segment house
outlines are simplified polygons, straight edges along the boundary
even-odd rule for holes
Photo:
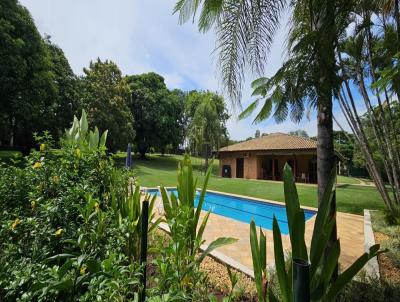
[[[307,138],[280,133],[272,133],[264,136],[221,148],[218,152],[220,167],[220,175],[223,177],[228,177],[254,179],[282,180],[284,164],[287,163],[291,166],[297,182],[302,182],[317,183],[317,141]]]

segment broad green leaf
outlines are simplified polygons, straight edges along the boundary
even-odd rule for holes
[[[256,285],[259,301],[263,302],[265,301],[265,297],[263,295],[262,274],[262,270],[260,256],[260,251],[258,242],[257,233],[256,227],[254,221],[252,220],[250,224],[250,242],[252,257],[253,265],[254,277]]]
[[[209,210],[203,219],[202,224],[201,224],[197,233],[196,239],[200,241],[202,240],[202,238],[206,225],[207,224],[210,213],[210,211]]]
[[[105,130],[101,136],[99,144],[99,147],[105,147],[106,142],[107,138],[108,130]]]
[[[161,194],[165,215],[167,219],[168,220],[172,218],[172,211],[168,195],[164,187],[160,187],[159,190]]]
[[[332,275],[336,268],[337,267],[340,254],[341,251],[340,246],[340,241],[336,240],[332,247],[330,249],[329,254],[325,263],[322,270],[322,280],[319,281],[324,284],[324,288],[326,289],[331,279]]]
[[[262,231],[261,226],[259,230],[260,236],[260,246],[259,244],[260,250],[260,260],[261,268],[264,272],[266,270],[267,264],[266,244],[266,237]]]
[[[305,235],[305,219],[304,212],[301,208],[295,215],[294,220],[294,227],[293,227],[291,239],[292,251],[293,258],[296,258],[308,261],[307,249],[306,247],[304,233]]]
[[[195,213],[194,222],[196,226],[197,226],[202,208],[204,202],[206,191],[206,187],[207,189],[209,179],[211,174],[212,169],[210,167],[207,172],[203,183],[203,187],[200,193],[198,204]],[[212,164],[211,165],[212,167]]]
[[[316,258],[316,256],[314,253],[319,250],[316,247],[319,243],[322,231],[323,231],[324,227],[327,223],[327,221],[332,201],[333,193],[335,189],[334,184],[336,180],[336,168],[333,168],[330,175],[323,197],[319,206],[318,212],[315,220],[314,227],[311,244],[310,255],[311,260]]]
[[[196,261],[199,263],[201,263],[206,256],[215,249],[225,245],[236,243],[238,241],[236,238],[226,237],[220,237],[210,243],[205,251],[203,251]]]
[[[333,217],[330,222],[324,225],[318,240],[314,246],[312,248],[315,250],[311,250],[310,255],[311,264],[310,269],[310,276],[311,284],[313,284],[314,275],[317,269],[317,268],[323,260],[324,256],[324,251],[331,234],[336,221],[335,217]]]
[[[278,278],[281,295],[284,302],[291,302],[291,287],[289,287],[288,280],[292,276],[288,276],[286,272],[285,265],[284,253],[282,244],[281,233],[280,228],[275,216],[274,215],[273,222],[273,228],[274,250],[274,254],[276,271]]]
[[[364,266],[371,258],[375,257],[381,253],[386,252],[379,250],[379,243],[370,248],[369,253],[365,253],[361,256],[348,268],[341,274],[338,277],[334,284],[330,288],[326,296],[326,301],[334,301],[337,295],[352,279]]]

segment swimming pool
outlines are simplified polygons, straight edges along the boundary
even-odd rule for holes
[[[210,210],[213,213],[240,221],[248,223],[253,219],[254,219],[256,225],[266,229],[272,230],[273,217],[275,216],[278,222],[282,234],[288,234],[288,224],[285,206],[277,204],[259,201],[252,199],[211,192],[207,192],[205,198],[202,209],[206,211]],[[314,216],[316,212],[309,210],[304,210],[305,218],[307,220]],[[158,189],[151,189],[146,191],[152,194],[155,193],[159,195]],[[177,195],[177,189],[168,189],[168,192],[173,192]],[[197,206],[199,193],[195,201],[195,206]]]

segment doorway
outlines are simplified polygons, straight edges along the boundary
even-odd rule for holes
[[[236,178],[243,178],[244,176],[244,159],[242,158],[237,158],[236,161]]]

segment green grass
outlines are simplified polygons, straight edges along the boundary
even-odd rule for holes
[[[0,159],[16,158],[21,157],[22,157],[22,153],[20,151],[6,150],[2,150],[4,151],[0,151]]]
[[[349,184],[362,184],[362,183],[359,179],[352,177],[345,176],[341,175],[338,175],[337,180],[338,183]]]
[[[279,182],[241,179],[234,179],[222,178],[215,175],[218,170],[218,161],[214,161],[214,172],[209,182],[208,189],[237,194],[279,201],[284,201],[283,188],[283,183]],[[176,186],[176,174],[178,162],[182,157],[180,156],[168,156],[152,155],[146,160],[140,160],[136,159],[133,161],[135,174],[136,174],[141,185],[149,187],[164,186]],[[339,211],[357,214],[363,214],[363,208],[374,209],[384,209],[384,205],[378,192],[374,187],[365,187],[347,183],[337,188],[337,207]],[[301,204],[307,206],[317,207],[317,188],[313,185],[298,184],[297,188]],[[203,184],[204,176],[201,170],[202,160],[194,157],[193,162],[195,175],[199,177],[199,186]],[[115,158],[120,165],[123,165],[124,158],[122,153]]]

